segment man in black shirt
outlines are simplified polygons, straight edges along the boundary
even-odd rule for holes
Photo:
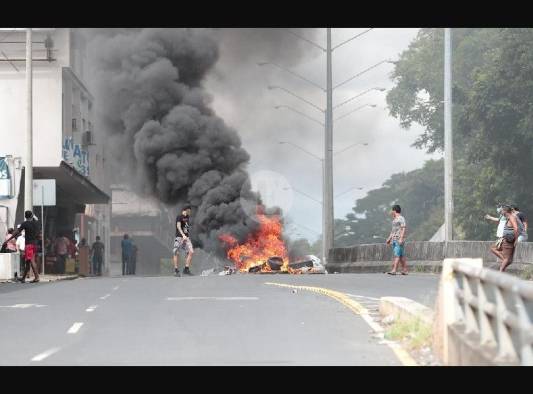
[[[24,257],[25,267],[23,276],[19,280],[23,283],[30,269],[30,265],[35,277],[36,278],[30,282],[33,283],[40,282],[39,275],[35,261],[35,255],[37,251],[37,245],[39,229],[38,221],[34,219],[34,215],[32,211],[25,211],[25,220],[4,243],[5,245],[10,239],[18,237],[23,230],[25,231],[25,240]]]
[[[183,270],[183,274],[188,275],[192,275],[189,268],[194,250],[191,242],[189,238],[190,222],[190,216],[191,210],[190,206],[185,206],[182,210],[181,215],[178,215],[176,219],[176,236],[173,251],[173,255],[175,270],[175,276],[180,276],[178,264],[179,260],[179,253],[181,249],[187,252],[187,256],[184,269]]]

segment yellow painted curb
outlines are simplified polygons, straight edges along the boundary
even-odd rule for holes
[[[305,286],[301,286],[278,283],[270,282],[265,282],[266,285],[273,285],[273,286],[305,290],[325,295],[338,301],[356,314],[361,316],[366,323],[377,333],[383,333],[384,329],[371,318],[367,309],[357,302],[341,292],[319,287]],[[398,344],[390,341],[386,341],[385,344],[391,348],[400,361],[405,366],[419,366],[416,362],[409,354],[409,353]]]

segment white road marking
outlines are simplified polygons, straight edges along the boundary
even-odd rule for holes
[[[16,305],[6,306],[0,306],[0,308],[18,308],[23,309],[33,307],[44,307],[48,305],[30,304],[14,304]]]
[[[114,291],[118,289],[119,287],[120,286],[115,286],[113,289]]]
[[[82,322],[76,322],[71,326],[67,332],[69,334],[74,334],[78,332],[81,327],[82,327],[84,323]]]
[[[104,296],[100,297],[100,299],[104,300],[110,296],[112,294],[107,294]]]
[[[259,300],[259,298],[257,297],[167,297],[168,302],[169,301],[177,301],[198,300],[208,300],[227,301],[248,300]]]
[[[347,295],[351,297],[361,298],[366,299],[375,300],[379,300],[379,298],[364,296],[351,294],[349,293],[344,293]]]
[[[99,305],[94,305],[90,306],[90,307],[86,309],[86,312],[91,312],[95,310],[98,306]]]
[[[60,350],[60,348],[52,348],[35,356],[30,360],[32,361],[41,361]]]

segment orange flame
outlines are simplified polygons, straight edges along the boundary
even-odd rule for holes
[[[261,266],[260,272],[272,272],[271,267],[267,264],[268,258],[276,256],[282,258],[283,264],[280,271],[289,271],[288,263],[289,261],[286,246],[282,238],[282,224],[278,215],[268,217],[258,210],[256,216],[260,223],[259,229],[254,233],[249,235],[247,241],[243,244],[239,245],[238,241],[231,235],[227,234],[223,234],[219,237],[229,248],[227,252],[227,257],[235,263],[236,269],[242,272],[248,272],[251,267]]]

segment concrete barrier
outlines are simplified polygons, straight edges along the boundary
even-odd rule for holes
[[[10,280],[14,279],[16,273],[20,276],[19,268],[20,270],[20,257],[18,253],[0,253],[0,280]]]
[[[424,271],[440,272],[442,261],[446,258],[481,258],[486,266],[493,267],[497,262],[496,257],[490,251],[490,247],[495,243],[491,241],[452,241],[447,243],[443,242],[415,241],[405,243],[405,250],[409,266],[421,266]],[[341,248],[334,248],[329,251],[327,268],[328,272],[352,273],[361,272],[383,272],[389,268],[392,260],[392,247],[384,244],[364,244]],[[509,268],[510,272],[524,265],[533,264],[533,242],[518,243],[512,264]]]
[[[428,307],[408,298],[402,297],[381,297],[380,300],[379,309],[381,316],[392,316],[396,319],[401,320],[405,320],[418,319],[429,326],[432,326],[434,321],[434,312]]]
[[[533,365],[533,284],[499,272],[483,268],[481,259],[466,259],[446,259],[443,263],[443,268],[436,311],[434,351],[445,365]]]

